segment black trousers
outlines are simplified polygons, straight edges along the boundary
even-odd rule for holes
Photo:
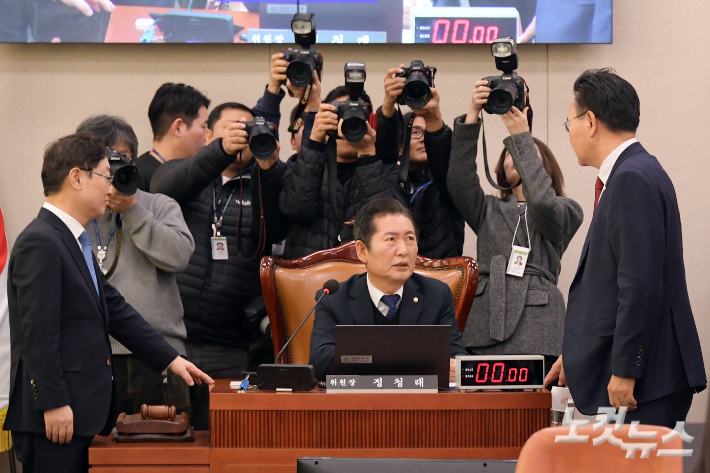
[[[54,443],[43,434],[12,431],[12,437],[13,445],[17,456],[22,465],[22,473],[88,473],[88,448],[94,436],[80,436],[74,435],[71,442],[63,444]]]
[[[682,390],[652,401],[644,403],[639,403],[637,409],[626,414],[625,419],[625,423],[629,423],[633,421],[640,421],[641,424],[664,426],[673,429],[678,421],[685,421],[693,399],[694,390],[690,389]]]

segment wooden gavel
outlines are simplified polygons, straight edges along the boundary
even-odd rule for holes
[[[141,407],[141,417],[143,420],[148,419],[163,420],[167,420],[174,421],[176,417],[176,406],[168,406],[164,405],[160,406],[150,406],[144,403]]]

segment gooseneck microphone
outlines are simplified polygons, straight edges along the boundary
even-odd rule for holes
[[[325,282],[321,290],[318,291],[317,296],[316,303],[284,345],[280,351],[275,359],[275,363],[278,364],[281,356],[292,340],[315,309],[320,301],[328,294],[333,294],[337,292],[339,288],[339,282],[332,279]],[[320,294],[318,298],[319,292]]]

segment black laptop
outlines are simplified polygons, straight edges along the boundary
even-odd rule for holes
[[[449,389],[449,366],[451,339],[451,327],[447,325],[339,325],[335,327],[335,356],[334,375],[437,375],[439,387]]]

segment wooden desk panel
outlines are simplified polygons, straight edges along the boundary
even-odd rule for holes
[[[549,425],[550,393],[472,393],[404,394],[328,394],[324,392],[292,393],[258,392],[238,393],[230,388],[227,381],[218,381],[211,393],[210,409],[211,421],[211,460],[212,472],[236,471],[237,465],[245,471],[295,471],[297,458],[311,456],[372,458],[515,459],[527,439],[535,432]]]

